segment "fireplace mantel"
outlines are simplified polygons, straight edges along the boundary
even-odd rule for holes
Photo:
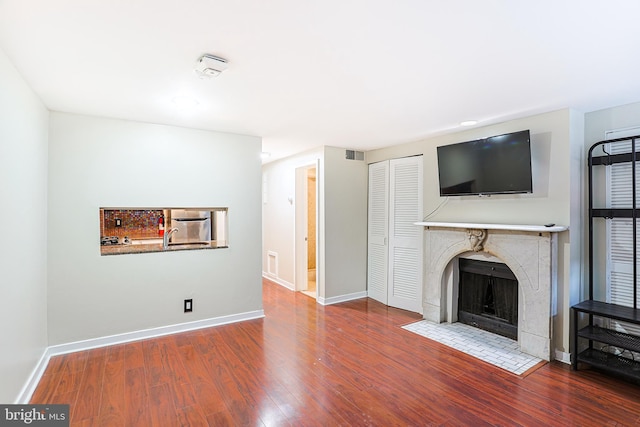
[[[551,226],[539,225],[527,225],[505,224],[468,223],[444,222],[416,222],[415,225],[429,227],[456,228],[471,229],[504,230],[519,231],[542,232],[549,232],[553,233],[562,232],[568,230],[568,226],[555,225]]]

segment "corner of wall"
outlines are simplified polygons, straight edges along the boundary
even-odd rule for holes
[[[48,160],[48,126],[49,112],[0,48],[0,144],[3,158],[9,159],[0,170],[0,198],[4,207],[0,212],[0,222],[11,225],[3,229],[3,239],[12,244],[0,249],[0,258],[3,262],[0,307],[0,324],[8,326],[3,331],[3,344],[0,349],[0,401],[9,402],[22,397],[25,381],[29,382],[47,344],[47,257],[46,238],[47,234]]]

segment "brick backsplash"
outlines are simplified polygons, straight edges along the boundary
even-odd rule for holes
[[[159,238],[158,227],[158,219],[163,216],[163,210],[120,210],[100,209],[101,236],[115,236],[122,237],[127,236],[132,239],[155,238]],[[121,219],[121,227],[115,227],[116,219]]]

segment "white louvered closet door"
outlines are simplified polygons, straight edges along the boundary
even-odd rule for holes
[[[388,304],[387,298],[388,292],[387,280],[388,274],[388,221],[389,201],[388,197],[389,169],[389,161],[385,161],[369,165],[368,204],[368,270],[367,274],[368,296],[386,305]]]
[[[633,258],[632,218],[615,218],[607,221],[607,298],[608,302],[619,305],[633,307]],[[613,164],[608,170],[607,183],[607,206],[614,208],[630,208],[632,204],[632,168],[630,163]],[[607,148],[611,155],[631,152],[631,145],[629,141],[609,144]],[[612,321],[611,327],[631,334],[640,334],[640,326],[622,322]],[[621,138],[640,134],[640,128],[635,128],[607,133],[607,139]],[[640,208],[640,182],[639,178],[640,170],[636,170],[637,207]],[[636,151],[640,151],[640,141],[636,141]],[[640,254],[640,243],[636,242],[638,254]],[[640,299],[637,304],[640,308]],[[640,238],[640,228],[638,234]]]
[[[415,222],[421,221],[423,214],[422,190],[423,176],[423,160],[422,156],[411,157],[391,160],[389,170],[389,242],[388,305],[410,311],[422,313],[422,227],[416,226]]]

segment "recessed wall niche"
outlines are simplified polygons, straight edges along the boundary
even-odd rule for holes
[[[113,208],[103,207],[99,209],[100,223],[100,245],[101,255],[108,255],[185,250],[212,249],[228,247],[228,208],[224,207],[135,208]]]

